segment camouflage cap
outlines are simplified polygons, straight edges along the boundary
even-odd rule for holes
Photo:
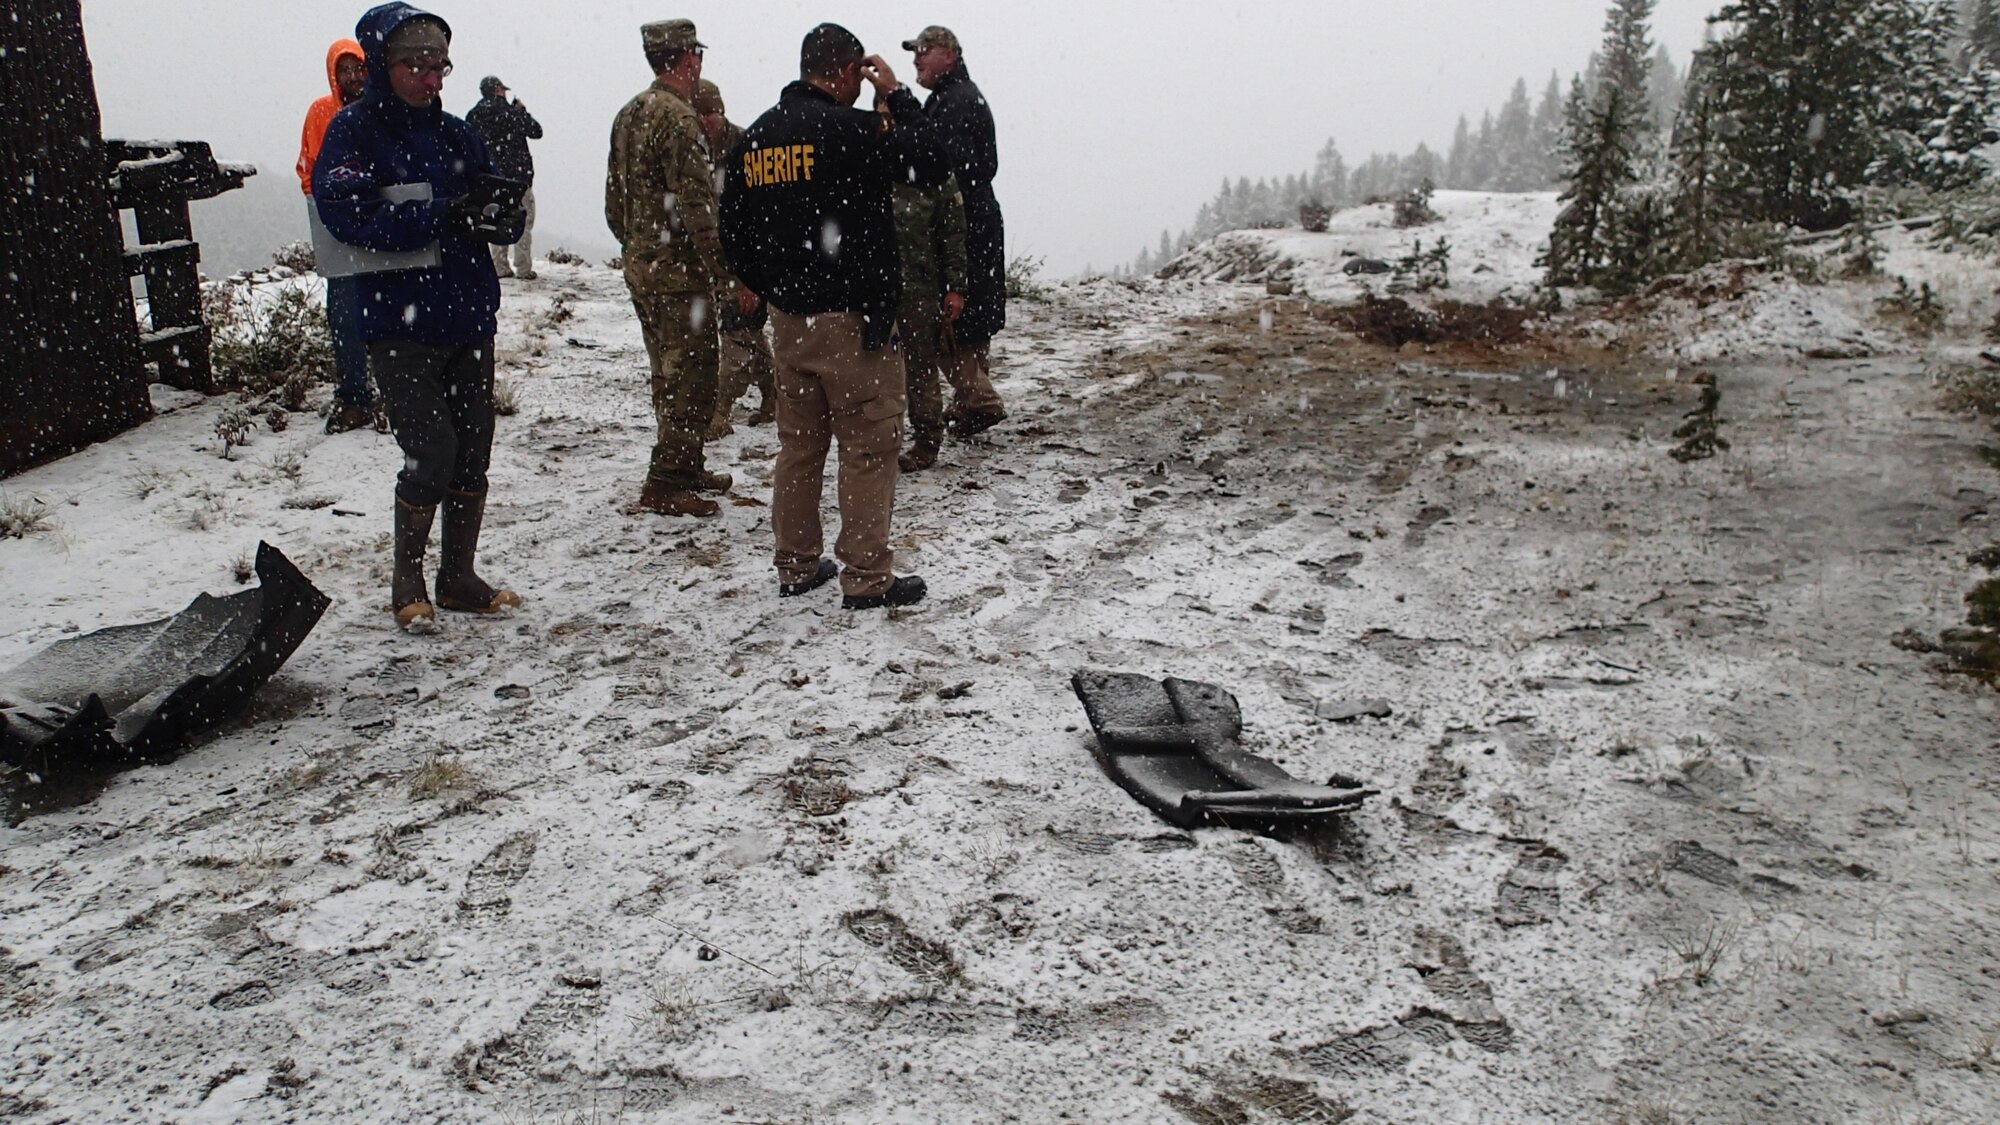
[[[726,113],[724,102],[718,86],[708,79],[700,79],[692,100],[692,107],[698,114],[717,113]]]
[[[688,50],[707,46],[698,41],[694,21],[687,19],[674,19],[647,23],[641,27],[643,46],[648,49],[656,48]]]
[[[958,40],[950,29],[941,26],[933,25],[924,29],[917,37],[903,42],[902,49],[914,52],[920,52],[933,46],[943,46],[957,52],[963,53]]]

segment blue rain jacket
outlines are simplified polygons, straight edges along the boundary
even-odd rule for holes
[[[314,173],[313,190],[322,222],[337,239],[365,249],[392,252],[419,250],[434,240],[440,243],[441,263],[438,267],[366,274],[361,277],[360,329],[364,340],[401,339],[443,346],[493,338],[501,292],[486,242],[444,232],[448,202],[469,193],[474,176],[495,171],[483,142],[465,121],[444,111],[440,103],[416,109],[397,97],[390,86],[384,43],[399,26],[415,18],[429,18],[450,31],[444,20],[401,2],[377,5],[362,16],[355,29],[368,67],[366,95],[337,113],[328,128]],[[382,202],[377,195],[383,187],[428,182],[434,195],[430,201]]]

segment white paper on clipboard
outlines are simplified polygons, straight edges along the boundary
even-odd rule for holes
[[[398,270],[432,268],[441,264],[440,248],[436,240],[420,250],[405,252],[385,252],[369,250],[342,242],[328,231],[319,217],[316,200],[308,197],[307,202],[317,273],[323,277],[341,277]],[[430,183],[385,186],[379,192],[379,199],[388,203],[432,200],[433,192]]]

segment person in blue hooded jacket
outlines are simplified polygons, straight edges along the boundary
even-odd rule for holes
[[[492,615],[521,603],[517,594],[488,585],[474,570],[493,434],[494,335],[501,290],[487,245],[518,240],[526,220],[523,212],[488,214],[471,199],[475,178],[495,170],[484,144],[467,122],[444,111],[439,96],[450,65],[451,28],[443,19],[405,3],[384,3],[366,11],[355,28],[369,72],[365,96],[337,112],[326,133],[312,182],[321,220],[336,239],[367,250],[404,253],[438,245],[438,266],[370,273],[363,276],[360,322],[368,360],[405,462],[396,482],[392,608],[400,627],[420,631],[435,627],[435,608]],[[423,568],[432,522],[443,506],[435,605],[426,590]],[[383,188],[428,184],[431,198],[385,202]]]

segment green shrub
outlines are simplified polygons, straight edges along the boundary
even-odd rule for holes
[[[267,300],[260,300],[253,283],[229,281],[211,287],[203,295],[203,315],[210,332],[212,364],[218,388],[261,395],[301,378],[309,382],[331,382],[335,377],[332,342],[323,299],[300,285],[285,285]]]
[[[1044,257],[1021,255],[1008,261],[1004,273],[1006,297],[1011,300],[1046,301],[1050,295],[1049,288],[1040,281],[1040,273],[1045,261]]]

